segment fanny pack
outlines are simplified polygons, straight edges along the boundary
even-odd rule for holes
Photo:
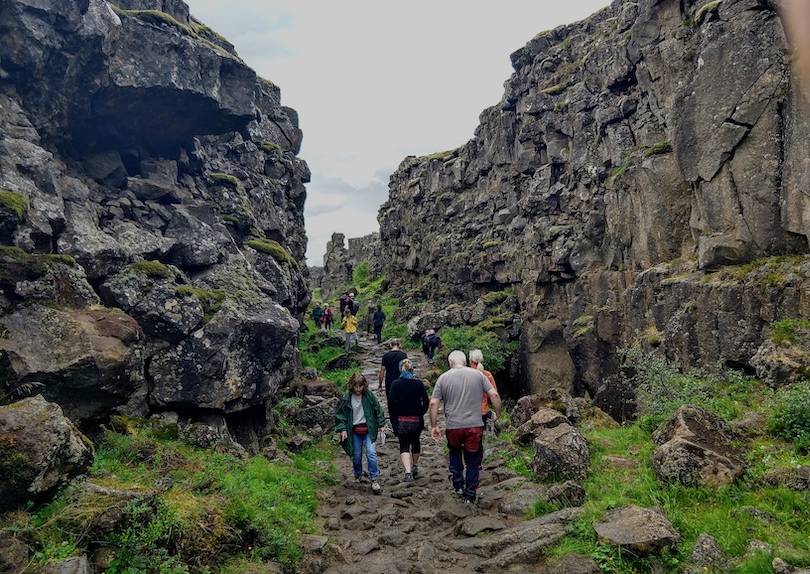
[[[358,435],[362,436],[367,434],[369,429],[368,428],[367,424],[363,423],[365,424],[355,425],[353,427],[353,432]]]

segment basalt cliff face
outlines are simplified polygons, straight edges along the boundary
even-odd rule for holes
[[[502,317],[520,343],[511,366],[512,382],[521,393],[558,385],[592,393],[620,366],[616,349],[636,342],[657,347],[686,367],[724,362],[750,369],[773,320],[808,315],[802,258],[780,263],[769,256],[807,254],[809,174],[808,165],[809,117],[791,73],[783,28],[774,2],[763,0],[642,0],[638,2],[617,1],[586,20],[540,34],[512,55],[514,71],[500,103],[484,111],[474,138],[458,150],[405,160],[391,178],[389,199],[378,215],[385,274],[392,285],[409,286],[414,299],[473,301],[488,292],[512,289],[520,310]],[[760,274],[766,265],[781,266]]]
[[[300,364],[297,348],[299,321],[310,299],[303,262],[306,240],[302,214],[309,169],[296,155],[302,140],[295,111],[280,104],[280,88],[260,78],[236,54],[230,44],[191,16],[181,0],[54,1],[0,0],[0,299],[0,325],[4,334],[0,364],[0,394],[5,403],[33,387],[77,422],[89,425],[116,411],[138,415],[172,410],[192,420],[199,416],[250,441],[263,426],[272,399],[295,375]]]

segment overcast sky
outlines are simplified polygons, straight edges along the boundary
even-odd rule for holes
[[[332,232],[344,233],[348,239],[379,230],[376,218],[379,206],[387,200],[389,177],[406,156],[430,154],[460,147],[473,137],[481,111],[501,101],[504,83],[512,74],[510,55],[540,32],[580,20],[608,5],[610,0],[500,0],[496,3],[461,0],[410,0],[404,3],[387,0],[186,0],[194,16],[234,44],[240,57],[260,75],[281,87],[282,104],[298,111],[304,136],[300,156],[312,169],[305,208],[308,265],[320,265]]]

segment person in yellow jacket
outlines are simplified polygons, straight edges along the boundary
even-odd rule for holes
[[[342,326],[345,333],[345,352],[349,352],[350,344],[352,337],[355,341],[356,345],[359,345],[359,338],[357,333],[358,321],[356,317],[352,314],[351,310],[347,310],[342,320]]]

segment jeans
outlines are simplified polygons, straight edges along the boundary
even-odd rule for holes
[[[463,490],[464,497],[469,500],[475,500],[480,480],[480,468],[483,457],[482,441],[483,427],[472,427],[460,429],[451,429],[446,431],[449,450],[449,469],[454,490]]]
[[[354,476],[357,477],[363,475],[362,462],[363,445],[365,445],[367,461],[369,476],[372,481],[379,475],[378,461],[377,457],[376,444],[372,439],[370,433],[361,436],[352,431],[352,457]]]
[[[345,333],[345,352],[349,353],[350,343],[352,338],[354,338],[356,344],[359,344],[359,336],[357,335],[357,331],[352,333]]]

